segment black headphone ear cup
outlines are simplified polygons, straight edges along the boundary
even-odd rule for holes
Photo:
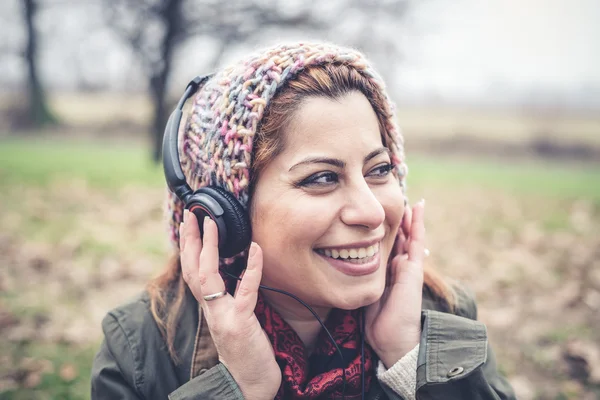
[[[233,194],[219,187],[212,186],[199,189],[204,193],[211,195],[220,204],[224,211],[223,218],[227,231],[226,243],[222,243],[219,245],[221,257],[230,257],[235,255],[246,249],[250,245],[251,239],[251,230],[248,213],[234,196]]]

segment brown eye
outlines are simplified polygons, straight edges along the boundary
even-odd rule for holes
[[[298,186],[305,186],[303,187],[312,186],[323,186],[338,182],[339,180],[338,175],[332,172],[322,172],[310,176],[299,183]]]
[[[394,165],[390,163],[386,163],[378,166],[373,169],[369,172],[367,176],[374,177],[384,177],[388,175],[393,169]]]

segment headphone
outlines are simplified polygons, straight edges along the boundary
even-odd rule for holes
[[[245,209],[232,193],[220,187],[212,185],[193,191],[187,182],[181,166],[178,150],[178,133],[185,102],[203,85],[215,74],[201,76],[197,76],[188,84],[184,93],[168,120],[164,132],[162,149],[164,173],[168,187],[184,204],[184,208],[193,213],[197,219],[202,238],[203,233],[203,222],[206,215],[216,223],[218,229],[219,249],[219,256],[226,258],[231,257],[245,250],[251,243],[251,229],[248,214]]]

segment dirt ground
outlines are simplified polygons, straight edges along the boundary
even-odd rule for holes
[[[427,200],[427,224],[431,264],[447,275],[467,284],[477,295],[480,319],[486,323],[503,372],[508,376],[520,399],[600,399],[600,211],[598,203],[584,200],[560,200],[530,194],[522,195],[488,189],[427,187],[415,190]],[[86,398],[88,387],[89,364],[101,337],[99,325],[105,312],[141,291],[147,279],[161,268],[169,250],[162,218],[163,189],[131,186],[113,190],[90,187],[85,181],[58,181],[45,187],[14,186],[2,193],[0,244],[0,399],[31,398]],[[57,381],[66,388],[63,397],[50,388]],[[53,346],[65,353],[48,355],[43,349]],[[68,386],[77,382],[77,389]]]

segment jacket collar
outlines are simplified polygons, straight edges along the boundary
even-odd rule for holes
[[[190,379],[192,379],[219,363],[217,351],[209,331],[206,320],[203,315],[202,308],[197,305],[198,319],[197,329],[194,343],[194,347],[192,355],[190,373]]]

